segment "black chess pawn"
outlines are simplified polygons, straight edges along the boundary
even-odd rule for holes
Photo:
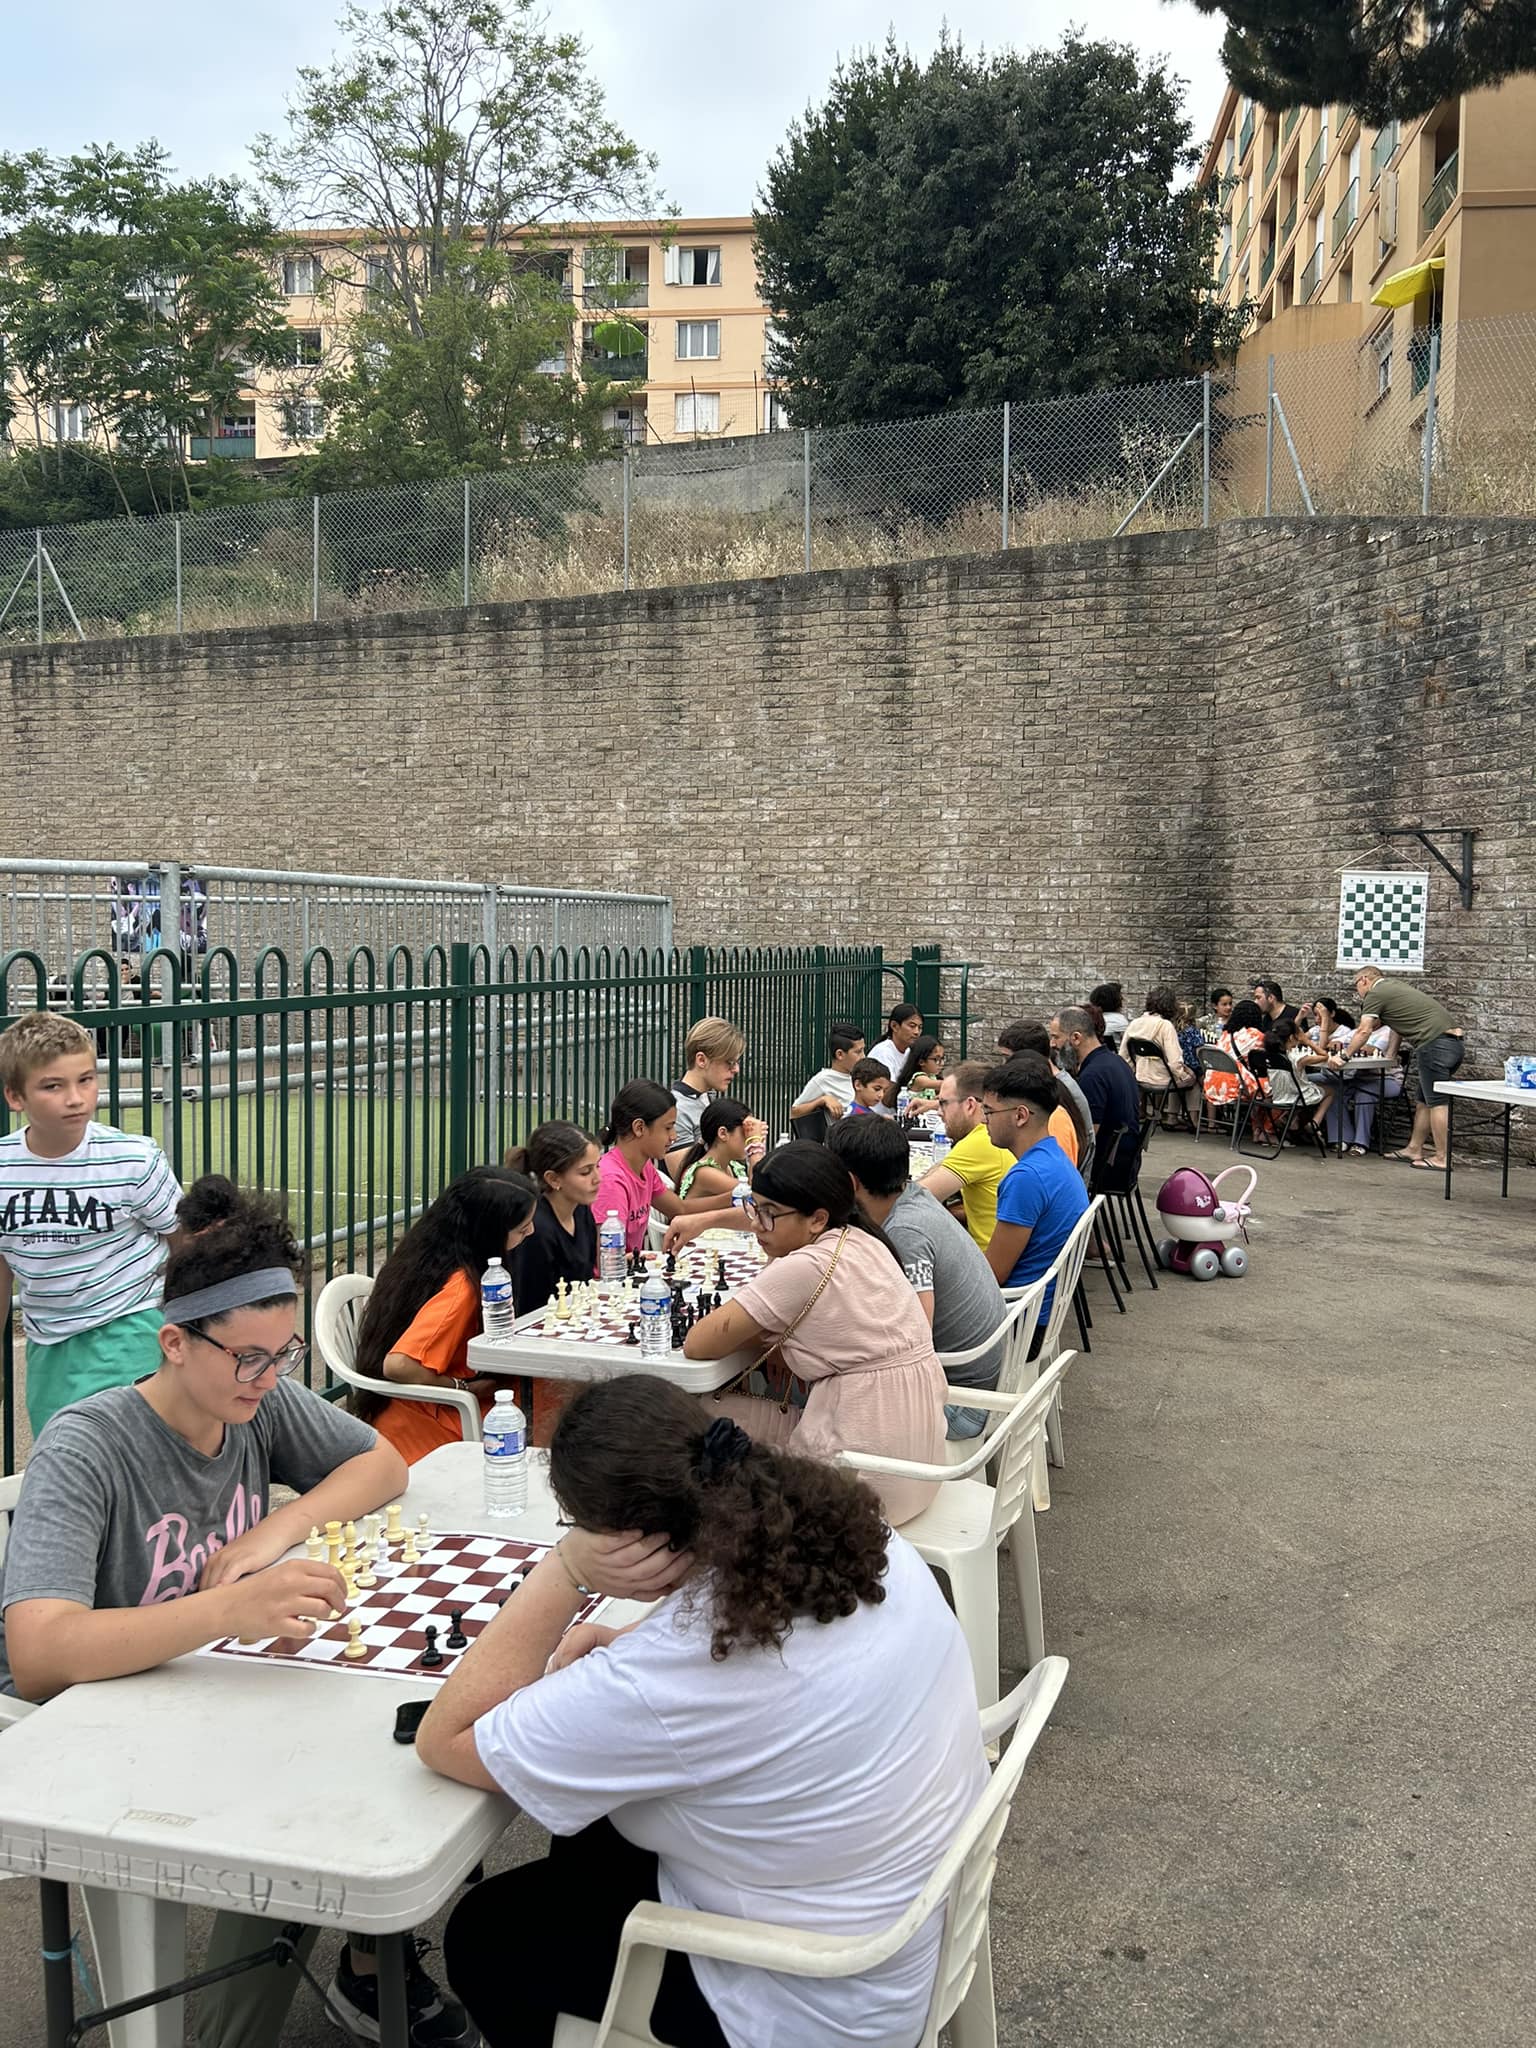
[[[450,1610],[449,1615],[450,1628],[445,1640],[447,1648],[460,1651],[468,1646],[468,1639],[462,1627],[463,1618],[462,1611]]]
[[[627,1324],[624,1342],[631,1346],[637,1346],[639,1342],[638,1325],[632,1318]]]
[[[437,1645],[438,1631],[434,1625],[428,1624],[424,1631],[426,1645],[419,1659],[420,1668],[432,1669],[441,1666],[444,1661],[443,1654]]]
[[[668,1252],[665,1259],[664,1274],[666,1279],[669,1284],[674,1281],[676,1270],[676,1254]]]

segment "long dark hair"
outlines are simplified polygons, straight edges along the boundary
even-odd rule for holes
[[[916,1039],[907,1054],[897,1082],[898,1090],[908,1086],[924,1060],[943,1044],[935,1035],[924,1033]]]
[[[541,1197],[547,1194],[545,1175],[563,1173],[580,1160],[593,1141],[585,1129],[565,1121],[549,1121],[536,1127],[524,1145],[509,1148],[503,1159],[504,1167],[528,1175]]]
[[[1314,1007],[1325,1009],[1333,1021],[1332,1028],[1346,1027],[1353,1030],[1357,1022],[1356,1018],[1331,997],[1320,996],[1315,999]]]
[[[1270,1020],[1251,997],[1235,1002],[1227,1020],[1226,1029],[1231,1036],[1244,1029],[1253,1029],[1263,1032],[1268,1031]]]
[[[649,1125],[677,1106],[671,1091],[652,1081],[640,1079],[625,1083],[613,1100],[609,1122],[600,1133],[600,1142],[606,1150],[631,1133],[633,1124],[637,1121]]]
[[[678,1185],[688,1170],[707,1155],[722,1133],[741,1128],[751,1115],[749,1106],[734,1098],[717,1096],[707,1104],[700,1117],[700,1141],[691,1146],[679,1164],[677,1179]]]
[[[483,1270],[493,1256],[505,1260],[508,1234],[527,1220],[535,1204],[537,1190],[526,1174],[499,1165],[483,1165],[469,1169],[447,1187],[403,1237],[385,1263],[370,1294],[359,1331],[355,1363],[357,1373],[386,1385],[382,1363],[421,1308],[457,1273],[465,1273],[478,1285]],[[387,1397],[354,1390],[354,1408],[363,1421],[371,1421],[383,1411]]]
[[[740,1428],[671,1384],[630,1374],[586,1387],[562,1414],[550,1446],[550,1487],[564,1514],[586,1530],[667,1535],[674,1549],[693,1549],[712,1626],[711,1657],[721,1661],[738,1645],[779,1648],[798,1619],[827,1623],[883,1601],[888,1534],[875,1492],[831,1464],[752,1443]]]
[[[900,1255],[890,1240],[859,1206],[852,1176],[845,1165],[822,1145],[805,1141],[790,1141],[769,1152],[755,1172],[753,1191],[808,1217],[819,1209],[827,1212],[829,1229],[855,1228],[876,1239],[900,1266]]]

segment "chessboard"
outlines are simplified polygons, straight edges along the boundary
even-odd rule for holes
[[[701,1242],[673,1256],[648,1251],[632,1255],[625,1281],[619,1289],[606,1289],[597,1281],[560,1288],[542,1312],[536,1312],[519,1324],[519,1335],[598,1345],[638,1348],[639,1289],[652,1272],[664,1279],[672,1294],[671,1333],[675,1349],[694,1322],[724,1303],[735,1290],[760,1274],[764,1260],[756,1247],[728,1248]]]
[[[390,1564],[374,1563],[376,1586],[359,1590],[337,1619],[319,1624],[310,1639],[272,1638],[245,1643],[228,1637],[209,1644],[197,1654],[277,1665],[331,1668],[393,1678],[408,1677],[426,1682],[445,1679],[509,1595],[552,1546],[513,1538],[443,1531],[432,1536],[416,1562],[407,1564],[392,1550]],[[431,1627],[440,1663],[423,1666]],[[592,1597],[573,1619],[587,1620],[602,1603]],[[464,1642],[448,1646],[456,1617]],[[362,1656],[346,1657],[349,1642],[362,1645]],[[354,1619],[359,1625],[355,1637],[348,1625]]]

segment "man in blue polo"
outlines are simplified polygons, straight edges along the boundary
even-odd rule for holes
[[[1066,1071],[1072,1072],[1088,1104],[1096,1138],[1095,1190],[1125,1185],[1132,1169],[1140,1135],[1140,1094],[1132,1069],[1098,1038],[1094,1015],[1084,1007],[1067,1007],[1052,1018],[1049,1028],[1052,1049]],[[1123,1127],[1127,1134],[1117,1151],[1112,1142],[1116,1129]]]

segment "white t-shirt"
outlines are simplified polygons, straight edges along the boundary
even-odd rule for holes
[[[721,1663],[711,1660],[708,1610],[675,1595],[634,1631],[497,1705],[474,1726],[479,1757],[505,1793],[554,1834],[572,1835],[605,1815],[626,1839],[658,1856],[662,1903],[834,1934],[872,1933],[896,1920],[920,1891],[987,1782],[973,1678],[963,1635],[926,1565],[899,1536],[890,1536],[884,1601],[827,1624],[797,1621],[780,1652],[738,1646]],[[694,1973],[732,2048],[831,2048],[854,2043],[910,2048],[919,2040],[931,1994],[943,1916],[937,1913],[895,1958],[862,1978],[806,1979],[695,1958]]]
[[[29,1151],[24,1130],[0,1138],[0,1252],[18,1280],[25,1333],[30,1343],[49,1344],[158,1304],[166,1248],[162,1239],[175,1228],[181,1191],[164,1153],[154,1141],[93,1121],[77,1149],[59,1158],[41,1158]]]
[[[811,1077],[791,1106],[791,1114],[803,1105],[829,1095],[840,1102],[846,1110],[853,1102],[853,1084],[850,1074],[829,1065]]]
[[[888,1036],[879,1041],[869,1050],[868,1057],[879,1062],[886,1067],[893,1081],[898,1083],[908,1055],[896,1046]]]

